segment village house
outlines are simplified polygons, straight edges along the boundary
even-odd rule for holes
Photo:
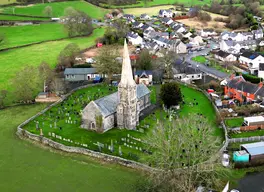
[[[171,18],[165,17],[161,19],[161,22],[164,24],[169,25],[173,23],[173,20]]]
[[[254,35],[254,39],[262,39],[263,37],[263,30],[261,29],[257,29],[259,30],[253,30],[252,32]]]
[[[166,48],[169,48],[170,46],[171,41],[168,39],[161,37],[157,36],[152,39],[155,43],[156,42],[160,47]]]
[[[206,37],[215,36],[218,34],[212,29],[202,29],[199,33],[201,37]]]
[[[237,76],[231,75],[231,76],[227,81],[227,83],[224,88],[224,94],[230,98],[235,99],[241,102],[250,102],[264,99],[264,89],[263,84],[261,81],[259,84],[255,84],[245,81],[245,79],[241,76]]]
[[[174,32],[181,33],[182,33],[186,31],[186,28],[182,25],[178,25],[172,28]]]
[[[155,31],[153,27],[152,27],[147,24],[145,24],[141,27],[140,28],[143,32],[146,31]]]
[[[86,81],[93,80],[97,77],[103,77],[98,73],[96,72],[96,68],[66,68],[64,72],[64,76],[66,81]]]
[[[151,17],[145,13],[143,14],[141,14],[140,17],[141,20],[151,20]]]
[[[151,54],[155,54],[159,49],[159,45],[155,42],[145,42],[144,47],[145,48],[147,48]]]
[[[127,34],[127,38],[129,42],[133,45],[142,45],[143,43],[144,42],[142,37],[137,34],[139,33],[130,32]]]
[[[194,34],[190,36],[189,39],[191,44],[196,45],[201,45],[203,42],[203,38],[201,36],[197,35],[194,35]]]
[[[231,53],[229,53],[225,52],[221,50],[215,53],[215,58],[221,61],[226,62],[233,62],[237,61],[237,57]]]
[[[169,9],[163,10],[163,9],[159,11],[159,17],[167,17],[172,18],[173,16],[173,12]]]
[[[194,34],[188,31],[185,31],[181,33],[182,37],[187,38],[189,39],[191,35],[192,36]]]
[[[169,39],[169,33],[167,32],[163,32],[149,31],[149,33],[144,35],[144,38],[148,40],[151,40],[158,36],[159,37],[166,38],[164,39]]]
[[[140,22],[136,21],[132,23],[132,28],[137,29],[141,28],[141,26],[142,28],[144,24]]]
[[[264,57],[261,55],[257,53],[247,52],[245,52],[241,54],[238,60],[241,64],[243,64],[247,65],[251,73],[251,74],[255,74],[257,75],[259,68],[260,63],[264,63]]]
[[[256,40],[250,40],[237,42],[232,40],[224,40],[220,41],[220,50],[224,51],[229,53],[238,54],[240,53],[241,49],[250,50],[255,50],[257,46],[257,44]]]
[[[259,46],[264,46],[264,41],[261,41],[259,44]]]
[[[129,20],[135,19],[135,16],[131,14],[125,14],[124,13],[123,18]]]
[[[263,78],[264,80],[264,63],[260,63],[259,66],[258,76],[259,78]]]
[[[187,45],[182,42],[182,41],[178,39],[176,40],[171,41],[171,43],[170,50],[178,54],[183,54],[187,53]]]
[[[148,70],[137,70],[134,75],[135,82],[138,84],[141,84],[142,83],[148,86],[148,85],[152,85],[152,81],[153,77],[152,71]]]

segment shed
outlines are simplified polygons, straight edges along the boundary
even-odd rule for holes
[[[240,151],[235,151],[233,154],[233,161],[236,162],[249,162],[249,152],[248,154],[246,150],[242,150]]]
[[[251,161],[254,160],[264,159],[264,142],[262,141],[260,142],[245,144],[244,144],[240,146],[241,150],[244,150],[248,152],[250,156],[250,159]]]

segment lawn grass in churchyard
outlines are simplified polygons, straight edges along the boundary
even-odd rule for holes
[[[21,48],[5,51],[0,53],[0,90],[5,89],[12,92],[13,91],[13,87],[11,83],[12,78],[14,77],[16,73],[20,70],[26,65],[39,66],[42,61],[45,61],[53,67],[55,67],[57,62],[57,58],[61,50],[62,50],[70,43],[75,43],[82,49],[87,48],[95,44],[95,40],[99,37],[103,36],[105,29],[103,28],[93,30],[93,34],[88,37],[75,38],[64,40],[44,43],[27,47]],[[9,102],[13,101],[14,95],[12,94],[8,96]]]
[[[244,118],[243,117],[239,117],[239,118],[226,119],[225,122],[228,128],[233,128],[242,126],[242,124],[244,120]]]
[[[70,145],[88,148],[96,151],[100,150],[105,153],[119,156],[119,146],[121,146],[122,153],[122,157],[138,161],[144,162],[145,153],[143,152],[147,147],[144,141],[144,139],[150,130],[157,126],[157,120],[168,122],[169,120],[169,114],[161,109],[158,109],[141,121],[136,131],[131,131],[123,129],[122,130],[114,128],[102,134],[80,128],[81,122],[81,111],[91,100],[95,100],[116,91],[117,87],[110,87],[106,85],[96,85],[98,86],[90,87],[77,91],[65,101],[52,108],[43,115],[37,118],[24,127],[27,130],[35,134],[40,134],[40,133],[36,126],[41,127],[45,136],[66,145]],[[208,122],[212,125],[213,133],[216,137],[220,137],[222,140],[222,129],[217,128],[215,121],[215,112],[208,98],[200,92],[185,86],[181,86],[182,93],[184,97],[185,104],[183,104],[180,110],[174,114],[172,118],[176,117],[176,113],[181,117],[190,117],[195,114],[199,113],[208,118]],[[156,93],[156,88],[151,88],[151,98],[155,97]],[[114,150],[112,153],[108,147],[114,145]],[[60,139],[51,135],[53,133],[61,137]],[[101,148],[98,147],[98,142],[101,143]]]
[[[35,4],[31,6],[26,6],[22,7],[20,6],[3,8],[2,11],[4,13],[8,13],[12,14],[13,12],[13,8],[15,8],[15,14],[29,15],[34,16],[46,16],[43,12],[46,6],[51,6],[53,14],[52,17],[60,17],[64,15],[64,12],[66,8],[71,7],[84,12],[91,17],[99,19],[99,18],[103,19],[104,16],[107,12],[107,10],[96,6],[91,4],[84,1],[66,1],[64,2],[47,3],[43,4]]]
[[[11,108],[0,110],[0,152],[0,191],[5,192],[31,192],[36,191],[40,192],[55,191],[59,191],[70,192],[75,191],[118,192],[122,192],[126,191],[131,192],[136,191],[133,186],[140,177],[138,172],[112,164],[101,164],[97,162],[97,159],[93,160],[87,156],[65,153],[59,151],[55,152],[35,145],[27,141],[19,139],[15,134],[17,126],[24,121],[37,113],[45,107],[45,105],[30,105],[26,106],[12,107]]]
[[[64,28],[63,24],[55,23],[47,23],[45,24],[34,25],[20,26],[0,27],[0,33],[5,35],[7,39],[6,43],[5,43],[0,46],[0,50],[6,48],[14,47],[43,41],[50,40],[54,40],[67,37],[67,34]]]
[[[16,21],[34,21],[32,20],[39,21],[44,21],[42,20],[47,21],[51,19],[47,18],[41,18],[25,17],[20,16],[8,15],[0,15],[0,20]]]

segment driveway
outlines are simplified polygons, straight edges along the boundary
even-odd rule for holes
[[[254,173],[252,174],[246,175],[245,177],[240,180],[238,184],[238,188],[240,192],[264,192],[264,173]]]

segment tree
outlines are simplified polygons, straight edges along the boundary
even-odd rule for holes
[[[41,81],[43,82],[43,92],[46,92],[48,87],[49,87],[49,86],[54,75],[54,73],[50,66],[46,62],[42,62],[38,68],[40,76]]]
[[[53,13],[52,8],[51,6],[46,6],[44,9],[43,13],[49,17],[52,17],[52,11]]]
[[[70,7],[65,10],[65,16],[63,17],[64,25],[69,37],[84,35],[88,35],[92,33],[93,30],[91,18],[85,13],[81,11],[73,9],[74,8]]]
[[[143,49],[140,53],[139,58],[136,62],[136,67],[142,70],[148,70],[152,69],[152,56],[150,55],[148,50],[147,49]]]
[[[58,57],[58,63],[60,66],[67,67],[72,67],[74,64],[76,56],[80,53],[80,49],[78,45],[74,43],[71,43],[67,45],[60,53]]]
[[[0,93],[0,108],[4,108],[5,104],[5,100],[7,96],[8,92],[7,90],[1,90]]]
[[[111,81],[113,77],[113,74],[120,74],[121,70],[121,64],[117,59],[119,55],[119,52],[118,47],[114,46],[105,46],[101,48],[97,57],[96,56],[96,60],[95,67],[100,74],[106,74],[109,81]]]
[[[160,68],[164,70],[164,79],[173,79],[173,63],[177,57],[177,56],[173,51],[169,51],[165,49],[161,50],[161,52],[163,56],[164,57],[160,57],[158,61],[159,65],[158,63],[158,68]]]
[[[52,80],[50,84],[50,90],[58,95],[65,93],[66,87],[64,79],[56,77],[55,75],[52,79]]]
[[[205,117],[201,115],[195,115],[193,114],[186,117],[174,119],[170,122],[158,122],[156,127],[154,129],[148,136],[146,140],[148,150],[153,153],[146,158],[147,162],[154,167],[160,170],[150,173],[150,179],[154,184],[149,191],[188,192],[196,191],[197,187],[201,185],[207,189],[213,189],[219,182],[218,178],[219,174],[217,164],[215,163],[215,159],[219,159],[217,152],[220,142],[214,135],[211,123],[209,123]]]
[[[37,68],[32,66],[26,66],[16,74],[17,75],[13,78],[12,83],[15,90],[16,99],[20,101],[25,101],[23,102],[31,101],[35,98],[34,97],[38,92],[39,91],[42,84],[39,72]]]
[[[166,83],[161,86],[160,97],[160,98],[163,102],[166,107],[169,108],[172,106],[177,105],[182,101],[182,97],[180,88],[177,83],[173,82],[168,82],[170,83]]]

